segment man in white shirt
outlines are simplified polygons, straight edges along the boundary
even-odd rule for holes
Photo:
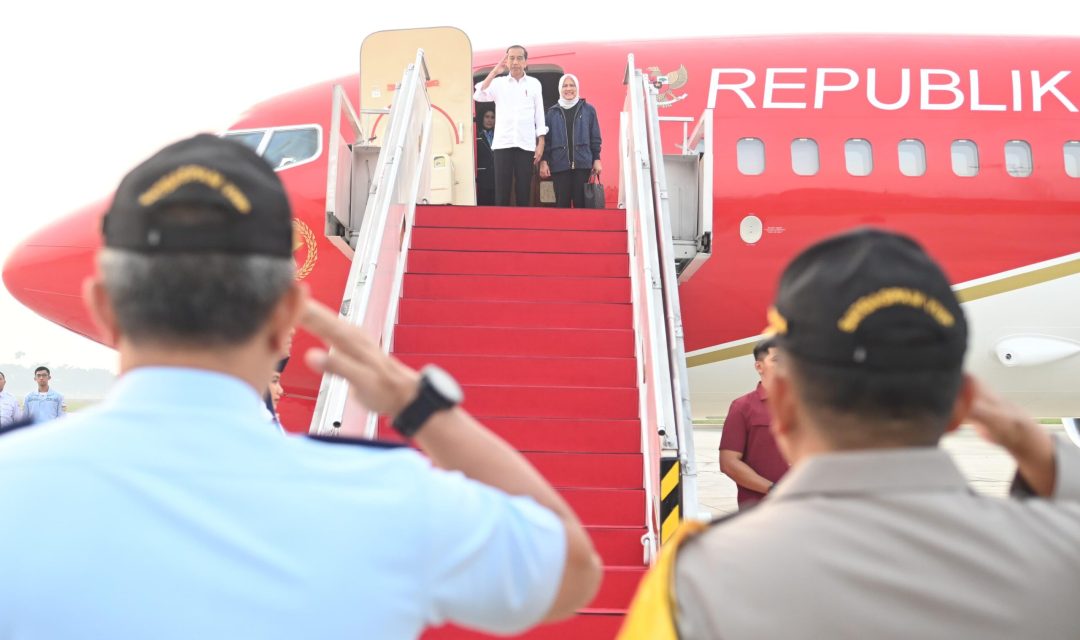
[[[494,158],[496,206],[509,206],[512,180],[514,184],[515,206],[528,206],[530,198],[533,169],[543,155],[544,137],[547,131],[540,81],[525,74],[528,53],[523,46],[515,45],[508,48],[506,57],[489,74],[485,80],[477,84],[473,99],[479,102],[495,102],[497,115],[492,146]],[[508,69],[509,75],[499,76]]]
[[[19,420],[21,416],[20,408],[17,398],[9,392],[5,391],[6,381],[4,374],[0,371],[0,429],[8,426]]]

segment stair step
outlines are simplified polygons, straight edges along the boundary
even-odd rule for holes
[[[631,326],[633,310],[631,304],[591,303],[536,303],[528,302],[401,299],[398,320],[399,325],[420,324],[452,325],[456,326],[591,329],[625,329]]]
[[[640,422],[636,420],[620,420],[477,417],[478,421],[519,451],[526,452],[611,453],[640,453]],[[401,441],[390,428],[386,418],[382,417],[379,424],[379,439]]]
[[[426,227],[415,227],[412,234],[411,249],[430,250],[512,251],[524,251],[546,253],[603,253],[626,254],[628,250],[626,231],[567,231],[545,230],[489,229],[465,229]]]
[[[407,272],[415,274],[465,274],[563,276],[590,277],[626,277],[628,273],[628,254],[538,253],[498,251],[439,251],[414,249],[408,253]]]
[[[641,526],[645,521],[645,494],[640,485],[635,489],[578,488],[560,488],[559,492],[585,525],[622,526]]]
[[[400,354],[400,359],[406,364],[417,369],[428,363],[435,363],[450,372],[459,383],[465,385],[585,387],[632,387],[636,385],[636,360],[632,358],[570,358],[429,354]]]
[[[594,210],[539,208],[505,208],[430,206],[418,206],[416,212],[415,227],[454,227],[566,230],[626,230],[626,213],[621,210]]]
[[[507,441],[517,449],[524,452],[558,451],[583,453],[592,452],[623,453],[641,453],[640,422],[636,420],[602,420],[480,417],[480,421],[488,428]]]
[[[587,609],[610,609],[623,610],[627,609],[635,594],[639,583],[646,570],[644,566],[605,566],[603,578],[599,591]]]
[[[605,612],[582,612],[567,620],[539,626],[523,634],[514,636],[494,636],[450,625],[427,631],[422,636],[422,640],[464,640],[497,639],[507,640],[510,638],[522,640],[610,640],[616,636],[622,624],[624,613],[615,611]]]
[[[645,490],[639,480],[636,487],[620,488],[589,486],[559,486],[555,487],[585,527],[624,527],[628,528],[641,527],[645,519]],[[378,439],[390,442],[403,442],[403,438],[391,429],[385,418],[379,421]],[[619,454],[603,454],[618,459],[619,470],[626,475],[632,475]],[[642,461],[638,455],[634,455],[638,469],[639,478]],[[531,462],[536,453],[524,452],[526,458]],[[554,453],[571,458],[575,453]],[[553,461],[544,459],[542,463],[550,466]]]
[[[586,526],[587,531],[604,565],[644,566],[643,546],[641,540],[646,531],[645,526],[629,527],[608,527]]]
[[[644,499],[640,492],[643,485],[642,455],[636,454],[541,452],[521,452],[525,457],[551,484],[562,492],[568,503],[586,524],[600,526],[639,526],[645,521],[644,510]],[[402,438],[381,422],[377,438],[391,442],[401,442]],[[579,494],[569,492],[573,490],[597,490],[616,490],[602,494]],[[617,504],[608,506],[595,504],[602,496],[615,500]],[[575,503],[592,510],[587,523],[584,511],[578,508]],[[637,496],[619,495],[620,491],[624,493],[637,493]]]
[[[578,488],[637,489],[643,486],[642,456],[638,454],[630,454],[538,452],[528,452],[523,454],[551,484],[557,487]],[[640,514],[637,524],[644,522],[643,514]]]
[[[516,276],[405,274],[402,294],[405,298],[503,301],[507,300],[541,302],[577,302],[630,303],[630,278],[595,278]]]
[[[565,357],[633,357],[633,330],[517,328],[399,325],[395,329],[393,349],[395,353],[458,354]]]
[[[605,419],[633,419],[638,417],[638,389],[634,387],[610,387],[596,388],[574,387],[515,387],[464,385],[464,409],[479,417]],[[559,433],[550,433],[552,441],[558,442]]]

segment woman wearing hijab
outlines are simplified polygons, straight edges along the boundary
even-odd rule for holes
[[[476,153],[476,160],[477,166],[476,175],[477,205],[486,206],[495,205],[495,187],[494,156],[492,148],[493,133],[495,124],[495,107],[487,107],[477,116]]]
[[[579,96],[580,87],[577,77],[571,73],[561,76],[559,83],[561,99],[546,112],[547,133],[543,156],[540,166],[540,177],[553,179],[557,207],[568,208],[572,203],[575,208],[584,208],[584,186],[592,175],[600,175],[601,134],[595,108]]]

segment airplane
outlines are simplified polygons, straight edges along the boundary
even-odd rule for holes
[[[766,326],[766,316],[782,267],[805,246],[833,233],[867,224],[905,232],[922,242],[944,267],[964,304],[971,331],[967,369],[1035,415],[1060,417],[1080,445],[1080,401],[1072,383],[1080,372],[1080,308],[1074,302],[1080,287],[1080,83],[1069,65],[1080,58],[1080,38],[821,35],[530,45],[529,73],[541,80],[545,104],[555,103],[557,82],[564,71],[578,75],[583,97],[596,107],[605,141],[602,153],[608,208],[618,208],[619,127],[630,53],[656,89],[665,154],[687,152],[686,130],[707,113],[712,119],[712,253],[679,285],[692,413],[701,419],[720,415],[756,382],[749,354]],[[548,450],[533,444],[527,453],[580,514],[605,564],[604,580],[597,598],[574,619],[528,632],[526,638],[611,638],[657,545],[697,501],[670,488],[691,477],[690,462],[658,453],[644,413],[624,450],[612,455],[606,432],[589,423],[572,434],[605,435],[598,448]],[[337,239],[326,238],[328,160],[341,150],[330,145],[335,86],[345,87],[350,103],[362,104],[360,76],[351,75],[303,88],[256,104],[222,133],[254,148],[278,170],[295,212],[294,255],[298,278],[307,283],[316,299],[334,308],[340,303],[351,266]],[[110,200],[105,197],[36,232],[9,257],[2,274],[12,295],[45,318],[101,342],[81,302],[79,289],[100,243],[100,219]],[[308,431],[322,380],[295,364],[281,377],[287,393],[278,406],[282,423],[294,432]],[[458,144],[468,140],[469,121],[434,103],[433,123]],[[504,55],[504,50],[481,51],[472,56],[472,83],[482,80]],[[314,345],[314,338],[300,331],[293,342],[294,355]],[[435,630],[425,637],[477,637],[452,627]],[[395,91],[393,83],[362,87],[371,94]],[[595,402],[597,389],[576,396],[584,406]],[[428,87],[462,80],[433,77]],[[550,428],[551,439],[570,439],[565,432]]]
[[[578,75],[583,97],[596,107],[605,141],[601,158],[608,176],[619,175],[618,131],[627,54],[634,54],[658,90],[666,152],[678,152],[684,121],[696,121],[707,107],[713,108],[714,148],[712,257],[680,287],[693,412],[701,418],[724,415],[729,402],[755,384],[749,353],[760,336],[781,268],[803,247],[830,234],[861,225],[877,225],[913,235],[939,260],[957,288],[972,328],[967,368],[1037,416],[1080,416],[1080,397],[1073,383],[1080,375],[1080,236],[1080,79],[1072,68],[1080,58],[1080,38],[865,35],[820,35],[705,38],[680,40],[529,45],[529,72],[543,83],[545,104],[554,104],[558,79],[565,71]],[[295,257],[299,275],[317,299],[335,308],[339,304],[350,261],[323,236],[332,87],[341,84],[355,103],[360,89],[357,74],[314,84],[255,104],[222,133],[253,147],[277,167],[296,214]],[[2,279],[13,296],[42,316],[88,338],[101,341],[79,298],[80,283],[91,270],[107,196],[38,231],[9,256]],[[283,377],[287,393],[280,406],[283,424],[306,432],[321,380],[301,366],[292,366]],[[504,55],[502,49],[474,53],[473,81],[482,80]],[[618,206],[617,180],[607,179],[608,206]],[[294,354],[314,345],[303,331],[295,339]],[[473,123],[451,122],[463,130]]]

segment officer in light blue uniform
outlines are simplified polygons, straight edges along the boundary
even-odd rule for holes
[[[383,353],[362,334],[308,299],[293,277],[291,215],[284,189],[271,168],[248,148],[204,134],[166,148],[133,170],[122,182],[105,219],[99,274],[88,289],[88,305],[118,347],[122,375],[104,403],[65,419],[1,435],[0,447],[0,638],[283,638],[415,638],[427,627],[450,622],[491,632],[514,633],[546,620],[567,617],[593,597],[600,578],[599,564],[585,531],[563,500],[517,453],[458,408],[460,389],[446,373],[432,366],[418,373]],[[282,436],[267,427],[260,393],[294,323],[302,317],[303,325],[335,347],[333,356],[319,350],[308,354],[309,365],[347,377],[358,400],[383,414],[441,465],[439,470],[413,448]]]
[[[62,394],[50,388],[51,372],[46,366],[39,366],[35,371],[34,377],[38,387],[37,391],[28,392],[24,399],[25,415],[35,422],[43,422],[58,418],[65,413],[66,407]]]

